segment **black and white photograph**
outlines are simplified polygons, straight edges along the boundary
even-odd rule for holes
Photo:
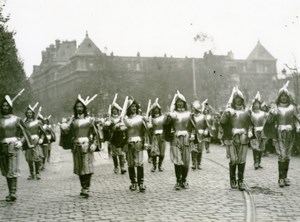
[[[64,0],[0,0],[0,172],[0,221],[25,222],[71,222],[76,221],[115,222],[275,222],[300,222],[300,4],[299,0]]]

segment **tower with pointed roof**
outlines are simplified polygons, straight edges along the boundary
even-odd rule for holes
[[[240,81],[242,86],[247,89],[247,93],[250,95],[254,95],[256,91],[260,90],[264,98],[269,100],[272,96],[275,91],[273,93],[274,87],[273,78],[277,73],[276,63],[277,61],[266,48],[262,45],[259,40],[256,45],[247,58],[247,59],[240,63]]]
[[[69,115],[76,95],[80,94],[84,96],[95,94],[99,95],[89,111],[95,112],[107,112],[108,102],[115,93],[119,93],[121,98],[127,95],[137,96],[144,110],[149,98],[160,97],[160,103],[163,109],[170,104],[169,97],[178,89],[185,95],[188,101],[194,99],[194,93],[192,89],[192,58],[176,58],[163,55],[159,57],[142,57],[140,53],[134,56],[122,56],[110,55],[102,52],[87,34],[77,48],[76,41],[61,41],[57,40],[42,52],[42,60],[40,65],[34,67],[34,72],[30,78],[34,100],[40,101],[46,113],[52,113],[54,121]],[[197,84],[198,94],[202,99],[208,98],[213,106],[217,108],[223,106],[225,101],[228,97],[229,91],[233,86],[238,85],[246,97],[252,97],[259,90],[265,100],[273,89],[277,93],[276,87],[272,84],[272,79],[276,74],[276,60],[259,41],[246,59],[235,59],[232,51],[225,55],[213,55],[212,51],[202,57],[195,59],[195,76]]]

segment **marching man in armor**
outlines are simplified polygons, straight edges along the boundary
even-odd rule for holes
[[[224,137],[226,133],[226,139],[225,141],[227,150],[227,154],[230,159],[229,166],[230,182],[231,188],[235,189],[238,188],[242,191],[246,189],[244,182],[244,174],[247,152],[248,148],[249,140],[252,136],[250,121],[250,117],[249,113],[245,108],[244,96],[237,86],[234,87],[226,109],[223,114],[220,121],[224,130]],[[236,181],[236,168],[238,168],[238,181]]]
[[[279,90],[274,106],[270,109],[268,118],[264,128],[264,132],[268,138],[272,138],[275,146],[276,151],[278,154],[278,166],[279,176],[278,183],[280,187],[289,186],[291,181],[287,178],[288,172],[291,154],[295,135],[295,130],[300,133],[299,116],[298,118],[296,107],[293,102],[293,98],[287,88],[289,81]],[[269,134],[274,131],[274,136]],[[272,124],[275,131],[271,129]]]
[[[210,148],[209,150],[212,135],[212,131],[214,126],[213,123],[213,119],[211,114],[209,105],[208,104],[206,99],[202,104],[202,112],[205,116],[206,121],[208,128],[208,135],[207,133],[206,138],[203,138],[204,148],[205,146],[206,153],[210,153]]]
[[[87,97],[85,100],[79,95],[73,107],[74,115],[67,123],[61,123],[61,129],[64,133],[60,136],[69,138],[70,141],[64,143],[65,149],[72,149],[74,168],[74,174],[78,175],[82,189],[81,190],[80,195],[86,198],[90,197],[89,196],[89,192],[91,181],[92,174],[94,173],[94,152],[96,148],[101,146],[100,138],[95,122],[94,118],[88,115],[87,108],[88,104],[93,101],[97,94],[91,98]]]
[[[36,178],[38,180],[42,179],[41,178],[40,172],[42,164],[42,161],[44,157],[42,147],[41,147],[45,137],[45,133],[43,129],[41,120],[38,119],[39,114],[41,110],[41,106],[39,109],[38,114],[35,113],[35,109],[37,108],[38,104],[37,102],[33,107],[30,104],[27,108],[25,112],[25,117],[26,115],[25,121],[24,121],[31,135],[31,139],[34,146],[34,148],[25,150],[25,157],[29,167],[30,176],[29,174],[28,180],[32,180]]]
[[[182,188],[186,189],[188,186],[187,179],[190,161],[191,149],[190,145],[190,141],[194,139],[191,135],[192,129],[193,129],[191,119],[191,112],[187,108],[187,103],[185,98],[178,90],[177,93],[174,95],[172,103],[170,107],[170,112],[167,120],[168,124],[172,124],[173,136],[170,142],[170,153],[171,161],[174,163],[176,179],[175,189],[179,190]]]
[[[206,147],[206,143],[208,142],[209,134],[209,129],[207,121],[206,116],[203,112],[205,108],[206,100],[201,104],[198,100],[195,100],[192,105],[193,112],[192,117],[192,122],[193,120],[195,126],[194,133],[195,135],[194,148],[191,153],[192,157],[192,168],[193,170],[198,169],[196,168],[201,169],[202,152]]]
[[[137,102],[132,98],[126,97],[122,111],[121,117],[125,116],[124,117],[124,122],[127,132],[127,145],[125,149],[127,159],[129,176],[131,183],[130,190],[135,191],[138,187],[140,192],[144,192],[146,188],[144,184],[144,175],[143,156],[143,152],[145,148],[145,135],[147,135],[147,129],[146,122],[143,116],[139,115],[139,106]],[[137,169],[137,182],[136,179],[136,175],[135,166]],[[123,115],[126,110],[126,116]]]
[[[17,188],[17,178],[20,174],[19,163],[20,150],[22,149],[22,145],[25,148],[31,148],[31,140],[29,132],[21,119],[13,114],[13,103],[16,99],[25,90],[22,90],[17,96],[11,99],[7,94],[1,104],[0,130],[0,167],[2,175],[6,178],[9,191],[9,195],[6,197],[6,201],[11,202],[15,201],[17,198],[16,194]]]
[[[56,141],[56,136],[50,124],[49,125],[51,116],[50,114],[48,117],[44,117],[41,113],[39,116],[39,118],[42,122],[42,127],[45,134],[44,140],[42,144],[43,156],[41,170],[45,169],[45,165],[46,161],[49,162],[50,162],[51,148],[51,144]]]
[[[252,102],[252,106],[250,112],[251,121],[253,126],[254,133],[253,138],[250,138],[250,142],[253,152],[254,166],[255,170],[262,168],[261,163],[262,153],[264,152],[267,139],[263,133],[263,127],[265,122],[267,118],[267,113],[261,110],[261,103],[262,105],[261,97],[259,92],[258,91],[255,97]]]
[[[104,132],[109,148],[113,160],[114,168],[114,173],[118,174],[119,170],[119,166],[120,166],[120,170],[121,174],[122,174],[126,173],[125,164],[125,159],[124,146],[126,143],[126,137],[125,133],[121,128],[123,123],[122,122],[121,116],[120,116],[122,109],[116,102],[117,98],[117,94],[116,94],[112,103],[109,107],[109,111],[108,112],[109,117],[107,119],[104,123],[104,129],[103,127]]]
[[[158,102],[158,97],[153,104],[151,106],[149,112],[150,117],[149,121],[150,125],[149,128],[151,128],[151,140],[150,138],[151,144],[151,150],[152,160],[153,166],[151,170],[153,172],[155,172],[157,168],[157,159],[158,161],[158,170],[162,172],[163,171],[163,167],[162,166],[165,154],[166,144],[166,143],[163,132],[163,124],[165,123],[166,117],[166,116],[161,113],[161,107]]]

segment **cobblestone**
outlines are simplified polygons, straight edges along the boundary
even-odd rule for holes
[[[92,178],[91,196],[88,200],[79,196],[80,186],[78,177],[73,174],[73,166],[71,153],[55,145],[52,149],[52,160],[43,172],[41,180],[27,181],[28,167],[23,156],[21,160],[21,176],[18,180],[18,200],[14,203],[8,203],[4,200],[7,193],[6,181],[3,176],[0,180],[0,221],[115,221],[198,221],[245,221],[246,208],[243,193],[229,188],[228,161],[225,156],[225,147],[211,145],[211,153],[203,155],[202,170],[190,170],[188,178],[190,189],[177,191],[173,189],[175,182],[174,168],[169,159],[169,148],[166,152],[166,159],[164,164],[165,172],[150,172],[152,165],[147,163],[145,157],[145,183],[147,187],[146,193],[133,192],[128,189],[129,185],[128,174],[122,175],[113,173],[112,161],[104,150],[101,154],[95,153],[95,173]],[[291,187],[279,188],[277,184],[277,155],[271,155],[262,159],[263,169],[254,171],[253,165],[252,151],[249,149],[245,174],[245,180],[254,199],[256,210],[257,221],[300,221],[300,162],[298,157],[293,157],[290,164],[290,171]]]

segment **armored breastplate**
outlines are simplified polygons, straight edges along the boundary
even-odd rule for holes
[[[37,135],[39,134],[39,130],[40,122],[37,120],[33,120],[31,121],[27,121],[26,123],[28,128],[31,135]]]
[[[138,115],[134,115],[136,116],[129,117],[124,120],[124,122],[127,128],[128,138],[130,139],[132,137],[138,137],[142,138],[143,136],[143,120],[142,116]]]
[[[212,124],[213,120],[212,116],[209,114],[206,115],[206,121],[209,123],[207,124]]]
[[[115,116],[117,117],[111,117],[111,120],[113,124],[118,124],[116,123],[120,122],[120,116]]]
[[[197,129],[203,129],[207,128],[207,124],[206,119],[204,114],[198,114],[200,115],[195,115],[194,117],[194,121]]]
[[[188,111],[180,112],[176,112],[175,110],[176,116],[174,126],[175,127],[175,131],[184,131],[188,130],[188,128],[190,121],[190,112]]]
[[[251,122],[253,123],[254,127],[260,127],[264,125],[265,121],[267,116],[265,112],[261,111],[257,111],[259,112],[251,112]]]
[[[74,139],[82,137],[88,137],[90,136],[90,132],[92,124],[91,118],[90,117],[86,117],[86,118],[79,119],[75,119],[73,123],[74,131]]]
[[[11,115],[7,118],[2,118],[0,121],[0,138],[1,140],[5,138],[14,137],[18,137],[18,124],[19,118],[17,116]]]
[[[278,106],[278,124],[281,125],[291,125],[293,124],[294,116],[294,106],[292,105],[287,106],[289,107],[282,107]]]
[[[163,125],[165,117],[162,115],[161,116],[153,118],[152,119],[153,128],[154,132],[156,130],[161,130],[163,129]]]
[[[235,110],[235,114],[232,117],[232,128],[243,129],[248,129],[249,125],[249,113],[245,110]]]

